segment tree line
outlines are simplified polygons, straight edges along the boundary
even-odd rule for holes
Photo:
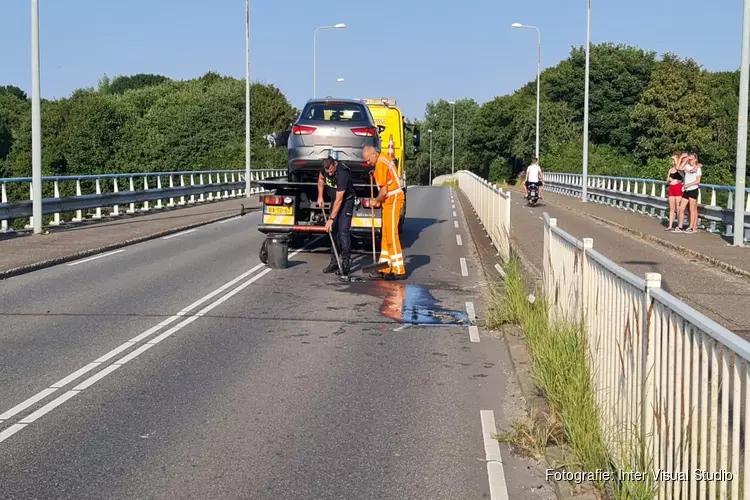
[[[227,169],[244,169],[244,81],[210,72],[193,80],[175,81],[160,75],[141,74],[102,79],[96,88],[79,89],[67,98],[42,101],[43,175],[68,175],[125,172]],[[734,184],[739,72],[709,72],[692,60],[669,54],[657,59],[656,53],[625,45],[602,44],[591,46],[589,172],[593,174],[658,178],[664,177],[674,151],[695,151],[703,164],[705,183]],[[455,169],[469,170],[493,181],[513,180],[535,156],[536,82],[533,78],[519,90],[481,104],[470,98],[455,101],[456,138]],[[583,47],[573,47],[568,58],[541,73],[541,164],[545,171],[581,172],[585,55]],[[31,175],[31,102],[25,92],[15,86],[0,87],[0,177],[22,177]],[[274,85],[251,84],[251,135],[253,168],[285,167],[286,150],[269,148],[264,135],[287,129],[299,113]],[[421,136],[420,152],[406,164],[409,182],[428,183],[431,139],[433,176],[451,172],[452,107],[446,100],[426,104],[424,119],[417,121]],[[407,134],[407,148],[411,151],[411,136]]]
[[[589,174],[662,179],[666,177],[671,155],[678,151],[695,151],[704,167],[703,183],[733,185],[736,155],[739,72],[709,72],[691,59],[682,59],[672,54],[657,58],[655,53],[630,46],[605,43],[592,46],[590,58],[589,131]],[[512,180],[533,160],[535,149],[536,111],[536,78],[511,94],[498,97],[480,105],[473,99],[457,100],[455,106],[455,169],[469,170],[493,181]],[[542,72],[540,80],[540,162],[544,170],[577,173],[582,171],[585,58],[584,47],[572,48],[568,58]],[[452,110],[447,100],[427,103],[425,117],[421,124],[422,142],[412,179],[426,184],[429,174],[429,129],[433,130],[432,162],[433,176],[451,172]]]
[[[104,76],[96,88],[80,89],[67,98],[41,101],[43,175],[50,176],[165,171],[245,169],[245,81],[208,72],[200,78],[184,81],[174,81],[164,76],[141,74],[110,79]],[[12,86],[0,87],[0,177],[26,177],[31,175],[31,101],[23,90]],[[253,168],[275,168],[286,163],[284,151],[269,148],[264,136],[275,131],[288,128],[298,113],[278,88],[254,82],[251,86],[251,140]]]

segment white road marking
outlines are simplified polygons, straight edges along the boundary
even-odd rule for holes
[[[506,274],[502,268],[499,264],[495,264],[495,268],[498,272],[503,278],[506,278]]]
[[[456,215],[456,211],[453,211],[453,217],[454,217],[458,216]]]
[[[237,216],[232,218],[223,220],[218,222],[220,224],[222,224],[237,220],[241,218],[241,216]]]
[[[32,423],[36,420],[71,398],[78,394],[79,391],[69,391],[48,403],[41,408],[25,418],[18,423],[22,424],[28,424]]]
[[[7,411],[0,416],[0,420],[6,420],[10,418],[48,396],[56,391],[57,389],[52,388],[48,388]]]
[[[456,235],[456,239],[457,243],[458,246],[462,246],[462,242],[461,237],[460,235]]]
[[[455,209],[455,205],[453,203],[452,208],[453,209]]]
[[[454,227],[457,228],[459,227],[459,225],[458,221],[454,221]]]
[[[544,218],[540,216],[539,217],[540,220]]]
[[[462,276],[468,276],[468,271],[467,264],[465,258],[460,258],[460,263],[462,274]]]
[[[465,305],[469,319],[470,323],[469,329],[469,333],[471,342],[480,342],[478,327],[474,324],[476,321],[476,315],[474,306],[473,302],[466,302]]]
[[[160,238],[164,240],[165,240],[191,233],[197,230],[197,228],[196,228],[188,230],[178,233],[177,233]]]
[[[509,496],[507,488],[501,454],[498,441],[494,436],[496,435],[496,426],[494,414],[493,410],[481,410],[480,414],[486,458],[491,500],[508,500]]]
[[[87,258],[80,260],[74,262],[68,263],[68,266],[73,266],[92,261],[101,258],[120,253],[126,251],[123,249],[113,251],[104,253]]]
[[[87,365],[57,382],[49,388],[43,390],[7,411],[0,416],[0,421],[8,419],[44,399],[58,389],[70,383],[104,362],[156,332],[222,292],[266,265],[260,264],[253,268],[185,308],[178,313],[104,355],[94,362]],[[0,433],[0,443],[8,438],[35,420],[77,394],[81,390],[88,387],[116,369],[111,366],[121,366],[155,345],[160,341],[172,334],[230,298],[272,270],[267,268],[220,299],[204,308],[194,315],[130,354],[119,360],[109,367],[94,375],[72,390],[54,400],[13,426]],[[288,257],[293,257],[302,251],[305,247],[314,243],[322,237],[313,240],[302,248],[290,253]]]

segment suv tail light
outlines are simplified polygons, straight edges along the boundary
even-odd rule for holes
[[[375,137],[377,133],[377,129],[374,127],[363,127],[359,128],[351,128],[352,133],[358,136],[365,137]]]
[[[316,129],[316,127],[307,126],[301,125],[295,125],[294,127],[293,125],[292,133],[295,135],[309,135],[313,133]]]

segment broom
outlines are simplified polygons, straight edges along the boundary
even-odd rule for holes
[[[376,256],[375,227],[374,206],[371,202],[370,206],[371,214],[372,249],[373,255],[373,264],[361,267],[362,272],[378,271],[389,267],[389,262],[378,262]],[[373,173],[370,171],[370,182],[371,200],[375,199],[374,198]]]

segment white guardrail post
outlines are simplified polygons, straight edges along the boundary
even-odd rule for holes
[[[92,175],[43,177],[42,181],[53,186],[53,193],[48,193],[42,204],[43,215],[53,215],[53,219],[47,224],[55,226],[62,224],[61,213],[76,212],[70,222],[82,222],[85,218],[102,219],[102,208],[112,208],[110,216],[120,216],[119,205],[130,205],[125,213],[131,214],[196,203],[196,194],[200,201],[229,199],[238,196],[245,196],[244,170],[127,173]],[[16,219],[27,219],[26,229],[31,227],[32,203],[30,192],[31,178],[0,178],[0,231],[7,232],[10,228],[9,221]],[[251,181],[286,176],[287,169],[251,170]],[[130,186],[127,191],[120,191],[118,182],[126,178]],[[251,187],[252,193],[262,193],[264,189],[256,185]],[[162,180],[167,175],[169,187],[163,187]],[[204,175],[208,175],[209,182],[204,184]],[[179,177],[179,185],[175,186],[175,177]],[[186,185],[186,178],[189,174],[189,185]],[[141,205],[140,211],[135,208],[137,204]],[[195,182],[197,174],[200,182]],[[169,202],[163,205],[163,199]]]
[[[456,182],[469,201],[484,230],[503,261],[507,261],[510,256],[511,196],[510,192],[501,189],[471,172],[461,170],[452,175],[441,175],[433,179],[433,186],[440,186],[447,182]]]
[[[657,480],[651,483],[657,491],[655,498],[717,498],[750,498],[748,494],[740,497],[740,488],[750,493],[750,441],[740,438],[750,432],[750,412],[746,402],[750,397],[750,343],[719,325],[661,289],[661,274],[648,272],[643,280],[596,251],[592,239],[577,240],[557,226],[557,221],[544,213],[544,285],[549,297],[551,321],[579,321],[588,344],[591,376],[602,432],[615,465],[622,470],[662,471],[679,480]],[[701,477],[696,472],[704,471],[714,475]],[[592,190],[600,184],[592,180]]]

